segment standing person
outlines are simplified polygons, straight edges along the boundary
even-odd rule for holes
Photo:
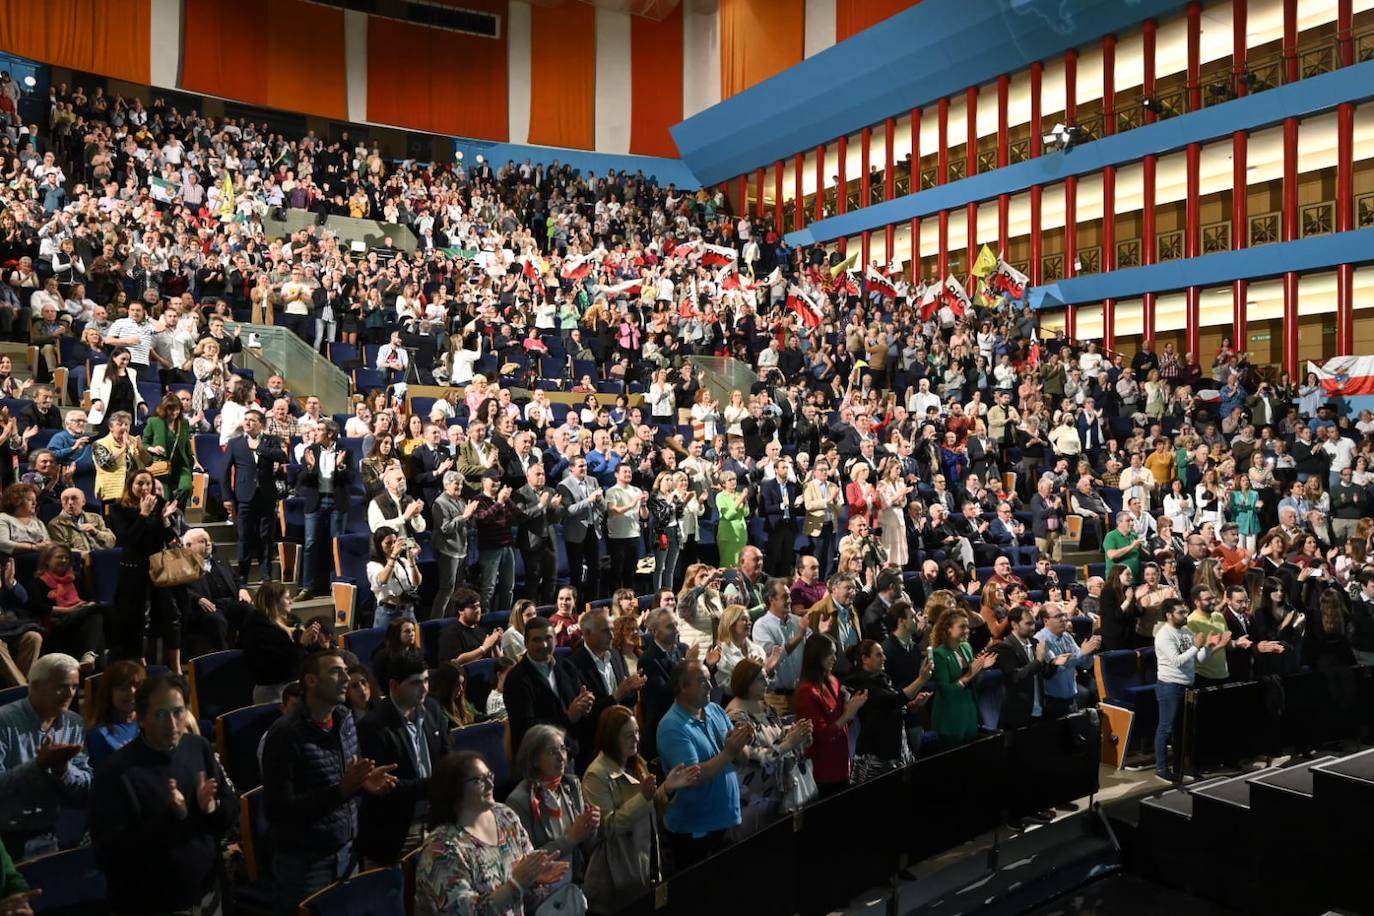
[[[834,572],[837,555],[836,549],[843,498],[842,487],[829,479],[831,467],[828,459],[819,456],[813,465],[810,478],[803,490],[806,518],[804,532],[811,539],[813,556],[820,562],[820,578],[827,579]]]
[[[565,510],[563,533],[568,560],[568,570],[571,582],[576,582],[585,593],[591,595],[600,594],[600,531],[606,515],[604,493],[595,479],[589,475],[586,458],[576,455],[570,462],[567,476],[559,484]]]
[[[1109,579],[1113,570],[1118,565],[1127,566],[1131,572],[1133,581],[1139,580],[1141,572],[1141,560],[1147,542],[1134,530],[1134,523],[1130,512],[1122,511],[1116,515],[1116,527],[1105,535],[1102,546],[1106,556],[1106,574]]]
[[[92,779],[92,771],[84,748],[82,719],[69,708],[80,688],[80,669],[76,658],[55,652],[37,659],[29,671],[28,698],[0,707],[0,801],[0,840],[15,861],[57,849],[56,831],[60,807],[85,807]]]
[[[901,459],[889,458],[882,467],[881,476],[877,491],[881,507],[876,515],[881,528],[880,537],[881,546],[887,551],[888,562],[902,568],[906,567],[909,557],[906,527],[904,522],[905,508],[913,488],[903,479]]]
[[[767,538],[765,553],[765,569],[770,576],[785,576],[793,570],[795,563],[795,543],[798,530],[798,519],[805,514],[805,502],[801,486],[792,479],[790,460],[783,458],[774,463],[774,479],[765,480],[760,487],[760,506]]]
[[[1092,666],[1092,655],[1101,648],[1102,640],[1099,635],[1092,635],[1079,646],[1073,635],[1071,623],[1072,614],[1066,606],[1048,601],[1041,609],[1045,625],[1035,634],[1036,646],[1036,658],[1044,662],[1043,689],[1044,719],[1065,717],[1080,708],[1093,704],[1092,693],[1079,687],[1076,676],[1078,671]]]
[[[514,771],[521,779],[509,795],[507,803],[518,815],[533,844],[571,862],[571,881],[580,885],[585,871],[585,863],[600,822],[600,810],[584,803],[580,779],[568,770],[569,753],[563,731],[552,725],[539,724],[525,733],[516,756]]]
[[[961,609],[954,608],[944,612],[934,624],[930,639],[935,694],[931,721],[942,749],[969,743],[976,737],[979,725],[976,697],[982,670],[996,660],[989,651],[975,655],[968,641],[969,627],[968,618]]]
[[[647,504],[650,527],[651,545],[654,551],[655,561],[651,590],[655,593],[674,588],[677,578],[676,574],[683,543],[683,523],[688,494],[686,488],[679,485],[678,475],[666,470],[660,472],[655,480]]]
[[[164,498],[184,505],[188,503],[192,488],[192,474],[197,465],[191,447],[192,431],[189,423],[183,415],[181,402],[175,392],[169,392],[159,404],[153,416],[149,417],[143,432],[143,448],[158,462],[167,462],[167,467],[160,475]]]
[[[1143,614],[1133,583],[1134,579],[1130,566],[1123,564],[1113,568],[1099,597],[1099,608],[1100,628],[1104,650],[1111,651],[1140,647],[1140,640],[1137,635],[1138,624]]]
[[[272,833],[277,916],[293,916],[301,900],[352,873],[356,863],[359,795],[382,796],[396,787],[395,765],[379,765],[361,755],[354,717],[344,704],[349,672],[341,651],[325,650],[307,656],[302,664],[300,680],[305,692],[303,702],[279,719],[268,732],[262,755],[263,792],[266,818]]]
[[[615,484],[605,492],[607,518],[608,551],[610,556],[610,588],[634,588],[637,564],[642,550],[641,524],[648,516],[648,493],[633,484],[634,466],[624,462],[615,469]]]
[[[382,527],[372,533],[369,560],[366,569],[369,583],[377,601],[373,621],[373,627],[383,627],[398,619],[416,620],[415,614],[422,578],[418,563],[420,548],[413,540],[399,536],[392,528]]]
[[[804,652],[803,647],[810,632],[810,614],[793,615],[792,611],[791,590],[783,579],[772,579],[765,588],[765,613],[753,624],[752,637],[767,658],[776,651],[781,652],[765,699],[781,716],[791,715],[794,710],[796,689],[799,682]]]
[[[332,560],[324,548],[331,540],[346,534],[351,500],[350,488],[356,478],[352,455],[339,446],[339,426],[332,418],[314,427],[314,442],[306,446],[302,455],[302,465],[296,481],[296,493],[304,499],[304,549],[300,588],[295,600],[306,600],[314,594],[327,592]]]
[[[186,730],[188,688],[178,675],[160,674],[141,682],[134,697],[139,737],[123,747],[99,770],[93,786],[90,825],[92,844],[105,877],[110,910],[117,914],[176,913],[211,914],[219,911],[220,842],[237,818],[236,794],[222,771],[211,745],[203,738]]]
[[[110,659],[145,659],[144,635],[151,616],[162,623],[165,650],[174,670],[179,670],[180,618],[174,619],[172,597],[167,590],[152,588],[150,574],[150,557],[173,543],[178,535],[171,519],[178,509],[176,502],[163,502],[154,477],[144,469],[130,476],[121,499],[110,508],[110,526],[121,548],[118,579],[115,588],[115,624],[110,628]]]
[[[1214,606],[1215,596],[1207,585],[1199,583],[1193,587],[1190,595],[1193,609],[1187,619],[1186,625],[1193,634],[1201,633],[1206,637],[1230,632],[1230,627],[1224,613]],[[1195,664],[1194,686],[1199,687],[1215,686],[1226,683],[1229,679],[1228,652],[1213,652]],[[1249,650],[1252,642],[1247,635],[1233,639],[1231,645],[1240,650]]]
[[[563,512],[562,494],[558,491],[546,485],[546,474],[542,462],[530,466],[525,475],[525,484],[516,491],[512,500],[515,516],[518,521],[517,541],[523,561],[525,573],[524,596],[539,605],[552,604],[557,583],[556,523],[562,520]]]
[[[363,795],[359,812],[358,851],[367,862],[390,866],[421,842],[423,826],[427,820],[430,779],[435,767],[450,750],[448,719],[438,701],[429,694],[429,677],[423,656],[412,649],[390,657],[387,674],[387,697],[376,704],[357,724],[359,751],[380,766],[394,765],[396,788],[385,796]]]
[[[740,790],[733,762],[754,739],[754,727],[749,723],[734,726],[723,709],[710,701],[711,676],[699,660],[687,659],[675,666],[671,677],[677,700],[659,722],[656,741],[663,770],[670,774],[680,766],[700,768],[695,784],[679,789],[664,817],[676,870],[683,870],[724,848],[728,831],[741,823]]]
[[[609,616],[604,609],[593,609],[582,617],[582,645],[574,649],[567,659],[569,664],[578,674],[583,685],[593,696],[592,706],[587,715],[573,725],[578,755],[575,761],[577,772],[585,772],[596,752],[596,733],[603,714],[612,706],[624,706],[634,709],[638,702],[639,691],[648,679],[640,673],[630,674],[623,659],[612,648],[613,630]]]
[[[1167,757],[1167,747],[1186,692],[1194,684],[1196,664],[1215,652],[1223,652],[1230,637],[1229,632],[1209,635],[1203,632],[1192,632],[1187,627],[1188,607],[1181,599],[1169,599],[1164,602],[1164,624],[1156,634],[1154,640],[1158,670],[1156,690],[1159,709],[1159,717],[1154,742],[1156,774],[1167,782],[1174,779]]]
[[[472,500],[476,505],[473,516],[478,540],[478,561],[481,577],[480,590],[483,609],[488,612],[508,611],[514,602],[514,549],[516,513],[511,502],[512,490],[501,483],[502,474],[499,468],[493,467],[484,471],[481,478],[482,492]]]
[[[537,616],[526,624],[526,654],[507,674],[503,695],[510,724],[510,747],[518,749],[527,731],[536,724],[555,725],[568,733],[569,754],[576,759],[579,750],[572,730],[592,709],[594,698],[573,667],[554,656],[554,633],[547,619]]]
[[[109,415],[108,433],[92,445],[92,458],[96,474],[96,496],[103,502],[110,502],[118,499],[122,493],[129,474],[145,466],[149,457],[143,449],[141,440],[131,435],[132,416],[126,411],[117,411]]]
[[[1036,495],[1032,498],[1030,507],[1032,514],[1032,531],[1035,542],[1041,556],[1050,558],[1055,564],[1062,559],[1062,549],[1061,542],[1066,513],[1063,499],[1054,493],[1054,484],[1051,479],[1043,477],[1038,481]]]
[[[735,471],[725,470],[718,476],[723,489],[716,494],[715,501],[719,516],[717,543],[721,568],[736,566],[741,552],[748,543],[749,489],[739,487],[739,478]]]
[[[1046,662],[1043,657],[1043,648],[1037,656],[1037,644],[1033,639],[1036,623],[1034,615],[1028,608],[1017,607],[1009,610],[1006,617],[1011,629],[1006,637],[995,647],[997,665],[1006,686],[999,718],[999,728],[1004,730],[1025,727],[1045,716],[1044,677]]]
[[[456,471],[446,471],[443,477],[443,491],[431,508],[433,533],[431,544],[439,574],[439,582],[434,602],[430,610],[429,619],[439,619],[449,616],[456,590],[465,584],[469,547],[469,530],[471,519],[477,508],[476,502],[464,499],[462,494],[463,476]]]
[[[808,638],[804,647],[800,678],[796,695],[797,720],[811,721],[812,739],[806,755],[814,762],[814,777],[822,799],[841,791],[848,785],[852,763],[849,738],[849,724],[868,700],[867,691],[859,691],[846,697],[833,673],[837,655],[836,644],[828,637],[817,632]]]
[[[277,467],[286,465],[288,457],[281,443],[263,432],[264,415],[258,409],[250,409],[243,418],[243,435],[229,441],[221,491],[225,497],[224,504],[226,511],[235,522],[239,536],[238,555],[238,573],[247,581],[254,559],[260,563],[263,578],[270,578],[272,534],[277,523],[276,506],[279,496],[277,485]]]

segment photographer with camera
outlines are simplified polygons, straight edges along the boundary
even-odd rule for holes
[[[421,549],[412,538],[398,536],[396,530],[388,527],[381,527],[373,533],[371,541],[371,557],[367,566],[368,581],[378,601],[373,622],[373,627],[383,627],[395,619],[405,618],[414,620],[421,578],[417,560]]]

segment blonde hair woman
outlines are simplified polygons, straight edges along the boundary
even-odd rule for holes
[[[748,502],[748,491],[738,489],[737,475],[732,471],[723,471],[719,477],[723,488],[716,496],[716,503],[720,516],[717,534],[717,541],[721,568],[733,567],[738,564],[739,555],[748,540],[747,520],[750,514]]]
[[[732,674],[736,666],[745,659],[751,659],[763,667],[766,676],[770,678],[781,660],[782,646],[774,646],[772,652],[766,655],[761,647],[750,638],[752,622],[747,609],[743,605],[733,604],[726,607],[721,616],[717,634],[721,657],[716,669],[716,682],[727,695],[731,695],[730,684]]]
[[[730,402],[722,412],[723,418],[726,426],[725,433],[731,437],[743,437],[741,423],[749,414],[749,408],[740,389],[736,389],[731,392]]]

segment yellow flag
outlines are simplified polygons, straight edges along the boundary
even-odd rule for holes
[[[998,259],[986,243],[971,268],[971,273],[975,276],[981,278],[991,274],[997,269]]]
[[[858,252],[855,252],[843,261],[831,267],[830,272],[831,278],[836,277],[854,267],[857,262]]]
[[[224,174],[220,211],[221,215],[229,215],[233,214],[236,208],[235,203],[235,194],[234,187],[231,176],[226,170]]]

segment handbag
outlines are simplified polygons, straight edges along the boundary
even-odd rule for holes
[[[196,555],[188,549],[180,547],[171,547],[150,556],[149,561],[150,578],[153,585],[159,588],[168,588],[186,585],[199,579],[203,573],[200,561]]]
[[[170,474],[170,460],[157,460],[148,465],[146,469],[150,474],[156,478],[160,478]]]
[[[818,796],[818,787],[814,778],[812,761],[808,758],[797,756],[791,765],[787,766],[783,778],[783,791],[779,809],[785,813],[795,813]]]

